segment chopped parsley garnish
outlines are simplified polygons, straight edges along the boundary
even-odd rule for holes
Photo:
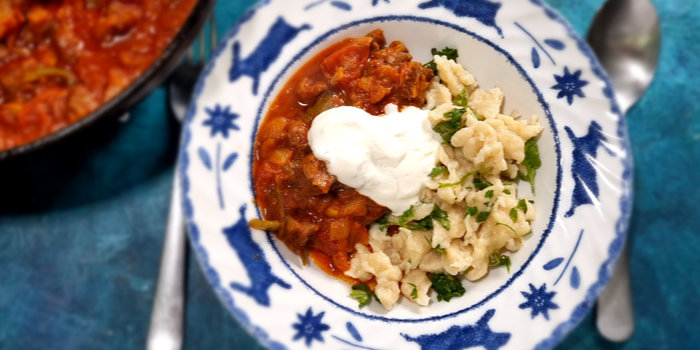
[[[489,258],[489,266],[492,267],[501,266],[505,266],[509,274],[510,271],[509,271],[511,263],[509,256],[499,254],[496,250]]]
[[[418,221],[411,222],[404,225],[402,226],[404,227],[410,229],[408,230],[417,231],[425,231],[433,229],[432,217],[428,216]]]
[[[418,295],[417,286],[413,283],[407,283],[413,287],[412,291],[410,295],[412,299],[417,299]]]
[[[486,211],[482,212],[479,212],[476,217],[476,220],[478,223],[486,221],[490,214],[490,211]]]
[[[422,219],[416,221],[412,220],[415,216],[415,214],[412,206],[401,215],[396,223],[388,221],[389,213],[375,221],[375,223],[380,224],[379,229],[384,230],[390,226],[400,226],[413,231],[424,231],[433,229],[433,219],[439,222],[444,227],[449,230],[450,229],[449,220],[447,213],[443,211],[435,204],[430,214]]]
[[[428,275],[431,281],[433,289],[438,293],[437,297],[438,301],[444,301],[448,302],[454,297],[459,297],[465,294],[465,289],[462,284],[460,280],[454,276],[445,274],[438,274],[432,273]]]
[[[516,222],[518,218],[518,213],[517,209],[521,209],[525,213],[527,213],[527,204],[525,200],[526,199],[520,199],[518,203],[515,207],[510,210],[509,215],[512,221]]]
[[[454,104],[463,107],[467,107],[468,105],[468,98],[466,93],[466,89],[463,89],[461,93],[456,96],[454,100]]]
[[[448,120],[440,122],[433,127],[433,130],[439,134],[440,134],[444,142],[449,143],[452,137],[458,130],[462,128],[462,116],[467,110],[463,108],[455,108],[450,111],[443,114]]]
[[[388,218],[390,214],[387,213],[375,221],[379,226],[380,230],[384,231],[385,230],[391,225],[388,221]]]
[[[435,55],[444,56],[448,59],[456,60],[459,57],[458,50],[453,48],[446,47],[442,50],[438,50],[434,48],[432,49],[431,50],[431,54]]]
[[[430,217],[436,221],[443,227],[447,230],[450,230],[450,223],[449,219],[448,214],[444,211],[436,204],[434,204],[434,206],[430,214]]]
[[[435,251],[442,255],[446,255],[447,254],[446,250],[439,245],[434,248]]]
[[[475,178],[474,176],[473,182],[474,186],[479,190],[483,190],[491,186],[492,186],[492,184],[480,176],[476,176]],[[478,172],[477,175],[481,175]]]
[[[431,171],[429,175],[430,177],[434,177],[447,173],[448,170],[447,169],[444,165],[441,165],[437,167],[434,167]]]
[[[512,194],[511,193],[511,191],[507,189],[506,188],[503,192],[508,195]]]
[[[413,205],[412,205],[398,218],[399,220],[398,224],[402,226],[404,225],[414,217]]]
[[[350,293],[351,297],[359,302],[359,309],[367,305],[371,302],[371,299],[374,294],[365,283],[361,283],[352,287],[352,291]]]
[[[465,216],[473,216],[477,214],[478,212],[478,208],[474,206],[470,207],[468,207],[466,208],[466,212]]]
[[[517,208],[512,208],[509,213],[509,215],[512,221],[515,222],[517,221],[518,217],[518,213],[516,209]]]
[[[535,192],[534,183],[534,179],[536,171],[541,165],[541,161],[537,144],[535,139],[533,137],[525,143],[525,158],[522,163],[526,169],[526,174],[521,174],[521,179],[525,180],[529,182],[533,193]]]
[[[448,59],[456,60],[459,57],[457,49],[455,49],[446,47],[442,50],[438,50],[435,48],[430,49],[433,56],[437,55],[444,56]],[[434,60],[432,60],[424,65],[424,66],[432,70],[437,75],[437,68]]]
[[[460,120],[464,113],[466,113],[466,109],[464,108],[454,108],[451,110],[443,114],[446,117],[451,120]]]
[[[485,198],[492,198],[494,193],[494,191],[492,190],[490,190],[485,193]]]
[[[516,208],[521,209],[525,212],[523,213],[527,213],[527,204],[525,200],[526,199],[520,199]]]

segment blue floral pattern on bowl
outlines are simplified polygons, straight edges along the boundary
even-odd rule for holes
[[[587,314],[610,274],[612,265],[622,246],[630,210],[632,165],[624,122],[609,82],[589,49],[561,17],[539,0],[498,1],[494,0],[309,0],[292,3],[281,0],[265,0],[249,11],[229,33],[199,79],[183,133],[180,164],[189,237],[208,280],[225,305],[263,344],[272,349],[316,349],[463,348],[480,346],[487,349],[551,348]],[[268,105],[291,74],[320,49],[344,37],[361,35],[375,28],[383,28],[388,40],[402,40],[417,60],[428,62],[430,47],[454,46],[467,53],[459,58],[483,86],[501,86],[506,96],[506,108],[540,116],[546,130],[538,141],[544,163],[536,179],[537,193],[532,193],[538,212],[536,224],[519,252],[512,254],[512,270],[496,269],[478,283],[465,282],[467,294],[448,303],[433,300],[429,308],[419,308],[405,300],[389,313],[376,304],[362,309],[348,296],[349,287],[324,275],[317,267],[304,265],[270,234],[248,228],[247,220],[257,216],[252,185],[253,142]]]

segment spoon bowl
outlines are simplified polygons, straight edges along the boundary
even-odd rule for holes
[[[587,40],[608,74],[617,94],[617,101],[625,113],[644,93],[651,82],[656,70],[660,48],[660,24],[657,12],[653,4],[648,0],[611,0],[606,2],[596,15],[589,29]]]

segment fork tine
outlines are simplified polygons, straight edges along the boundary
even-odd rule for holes
[[[214,15],[212,14],[210,21],[211,28],[210,33],[210,46],[209,55],[212,56],[214,51],[216,48],[218,44],[218,35],[216,27],[216,19]]]
[[[198,38],[199,44],[199,50],[198,54],[199,64],[203,63],[206,59],[206,33],[207,29],[205,24]]]
[[[195,60],[194,53],[194,43],[195,45],[194,41],[188,49],[186,58],[185,62],[189,63],[190,64],[194,64],[194,58]]]

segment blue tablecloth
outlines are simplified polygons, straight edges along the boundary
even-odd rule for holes
[[[169,114],[165,89],[159,88],[133,110],[129,122],[107,122],[80,136],[47,151],[0,166],[0,349],[136,349],[144,346],[157,274],[179,127]],[[592,313],[561,344],[560,349],[687,349],[700,347],[700,332],[696,331],[700,308],[700,236],[697,222],[700,206],[700,85],[695,81],[700,68],[700,13],[695,0],[657,0],[663,31],[662,53],[657,77],[645,97],[628,114],[630,135],[636,162],[634,211],[631,227],[631,261],[637,329],[633,338],[624,345],[609,344],[596,333]],[[219,303],[193,259],[189,261],[187,294],[186,349],[253,349],[259,346]],[[549,0],[573,25],[580,34],[585,33],[596,10],[603,0]],[[254,1],[220,1],[216,8],[219,33],[225,32]]]

